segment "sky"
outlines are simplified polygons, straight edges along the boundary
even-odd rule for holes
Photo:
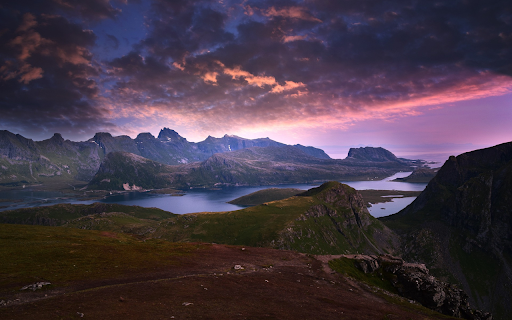
[[[284,143],[310,145],[322,148],[334,158],[344,158],[350,146],[382,146],[400,156],[455,154],[512,140],[512,2],[495,0],[426,1],[410,0],[280,0],[274,1],[190,0],[0,0],[0,128],[36,140],[48,139],[57,131],[67,139],[83,142],[99,132],[136,137],[138,133],[149,132],[156,136],[163,127],[171,128],[190,141],[202,141],[209,135],[219,137],[228,134],[249,138],[267,137]]]

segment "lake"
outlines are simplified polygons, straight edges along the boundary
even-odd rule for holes
[[[293,184],[287,185],[248,187],[228,187],[216,190],[202,189],[189,189],[184,196],[175,196],[135,192],[113,195],[101,200],[95,200],[81,201],[58,192],[51,192],[26,189],[13,191],[0,191],[0,199],[11,199],[16,201],[6,201],[0,202],[0,211],[28,207],[44,206],[61,203],[84,204],[91,204],[95,202],[116,203],[127,205],[136,205],[144,207],[154,207],[179,214],[202,212],[208,211],[212,212],[231,211],[243,208],[242,206],[233,205],[226,202],[250,193],[271,187],[288,188],[295,188],[303,190],[307,190],[318,185],[304,184]],[[343,182],[358,190],[370,189],[381,190],[390,190],[390,195],[394,194],[391,190],[416,191],[422,191],[427,183],[417,183],[397,182],[389,181],[396,178],[408,176],[411,172],[400,172],[383,180],[369,181],[353,181]],[[397,212],[413,201],[413,197],[396,199],[392,202],[377,204],[369,209],[370,213],[376,217],[386,216]]]

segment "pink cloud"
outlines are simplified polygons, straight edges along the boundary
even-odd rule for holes
[[[29,64],[25,64],[20,70],[20,74],[21,76],[19,80],[19,81],[25,83],[23,84],[28,84],[30,81],[38,79],[43,77],[43,69],[38,67],[33,67]]]
[[[56,48],[56,55],[60,58],[63,63],[70,63],[75,65],[84,64],[90,64],[90,60],[86,57],[90,52],[84,47],[77,46],[70,48]]]
[[[282,86],[278,84],[272,88],[271,92],[274,93],[279,93],[297,88],[305,87],[305,84],[301,82],[285,81],[285,85],[283,86]]]
[[[17,28],[17,32],[23,32],[28,30],[36,26],[37,24],[37,22],[35,16],[30,13],[25,13],[23,17],[23,21],[21,25]]]
[[[229,75],[234,79],[238,79],[242,78],[246,81],[251,85],[262,87],[266,85],[272,85],[276,84],[275,78],[268,76],[257,76],[250,73],[246,71],[242,70],[240,66],[232,68],[224,68],[223,72],[228,75]]]
[[[300,19],[309,21],[322,22],[321,20],[315,17],[305,10],[305,8],[299,7],[290,7],[279,9],[274,8],[276,7],[270,7],[270,8],[262,12],[264,16],[271,17],[283,17],[287,18]]]
[[[202,77],[205,82],[209,82],[210,83],[215,84],[217,83],[217,79],[218,73],[216,72],[207,72],[207,73],[202,76],[204,77]]]
[[[283,37],[283,41],[284,43],[291,42],[299,40],[303,40],[308,36],[304,35],[300,36],[301,35],[298,35],[294,36],[287,36]]]

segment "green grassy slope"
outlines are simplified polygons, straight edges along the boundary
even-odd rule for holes
[[[290,198],[231,212],[176,215],[157,209],[151,209],[118,205],[110,205],[97,203],[92,205],[60,205],[0,212],[0,222],[62,226],[83,229],[132,233],[145,238],[160,238],[172,241],[198,241],[289,249],[316,254],[334,254],[350,252],[379,253],[392,252],[396,241],[396,236],[380,222],[369,214],[363,200],[356,190],[337,182],[328,182],[319,187]]]
[[[128,234],[83,230],[69,228],[0,224],[0,256],[4,257],[0,262],[0,300],[3,295],[19,291],[22,286],[36,282],[45,281],[49,282],[54,286],[65,286],[77,280],[92,280],[113,279],[134,271],[158,269],[178,262],[177,257],[194,253],[200,246],[194,244],[174,243],[155,239],[142,241]]]
[[[313,254],[332,254],[350,252],[361,252],[372,253],[392,251],[395,239],[393,233],[369,214],[360,195],[354,189],[337,182],[330,182],[309,191],[290,198],[231,212],[217,213],[192,214],[180,216],[160,222],[160,228],[155,232],[159,236],[174,241],[201,241],[254,246],[267,246],[283,249],[290,249]]]

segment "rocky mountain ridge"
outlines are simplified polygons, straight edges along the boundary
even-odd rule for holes
[[[204,161],[214,154],[238,150],[250,147],[283,146],[287,145],[265,138],[261,139],[246,139],[235,136],[226,135],[221,138],[208,137],[205,141],[197,143],[189,142],[175,131],[164,127],[157,138],[149,133],[141,133],[134,139],[124,135],[114,137],[110,133],[100,132],[86,142],[76,142],[64,139],[58,132],[52,138],[41,141],[35,141],[5,130],[0,131],[0,185],[7,186],[17,186],[41,183],[56,183],[67,184],[79,181],[88,182],[99,169],[101,161],[111,152],[128,152],[163,164],[176,165]],[[315,157],[329,159],[328,155],[320,149],[298,145],[294,147]]]
[[[41,141],[35,141],[27,139],[20,135],[16,135],[4,130],[0,132],[0,183],[7,186],[11,185],[32,184],[52,180],[59,181],[82,180],[87,180],[95,174],[102,160],[100,147],[96,144],[92,142],[73,142],[68,140],[64,140],[60,134],[55,134],[52,138]]]
[[[170,166],[159,164],[150,160],[132,162],[133,157],[130,153],[111,152],[106,156],[97,173],[89,184],[89,188],[104,190],[122,190],[124,184],[136,185],[146,189],[160,188],[165,187],[187,189],[191,187],[205,187],[267,185],[321,182],[334,179],[339,180],[356,180],[369,177],[380,179],[393,174],[398,171],[411,169],[401,162],[388,161],[384,162],[373,162],[365,161],[363,165],[352,160],[320,159],[307,154],[297,147],[286,146],[252,147],[229,152],[215,154],[204,161],[195,163]]]

